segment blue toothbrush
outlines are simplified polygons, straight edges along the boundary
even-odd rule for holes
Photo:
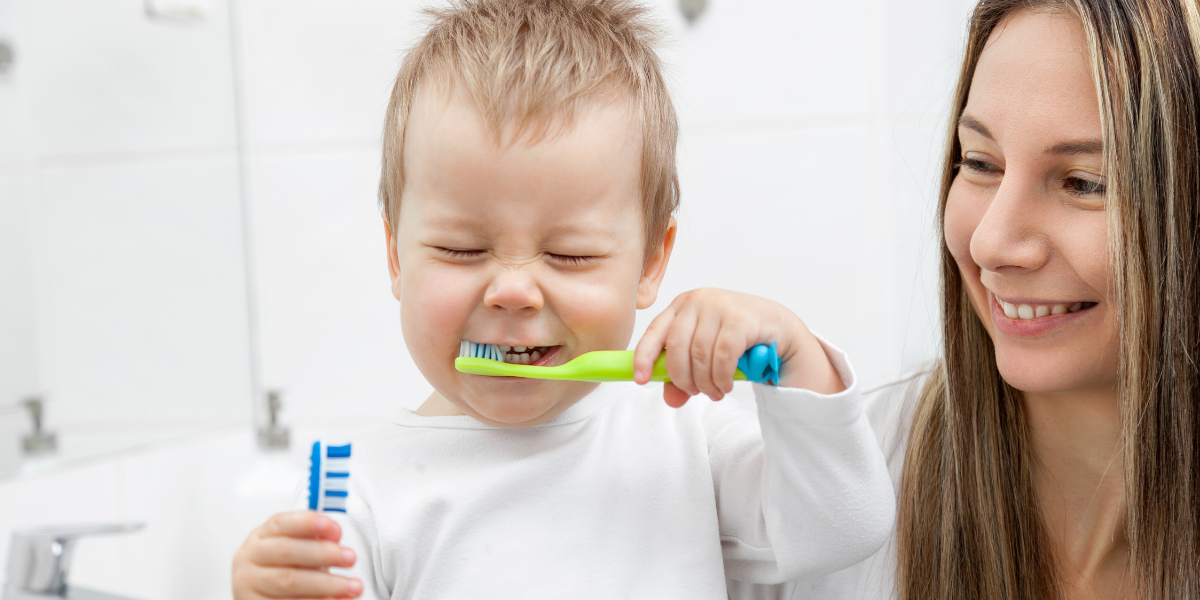
[[[330,446],[320,440],[312,444],[312,452],[310,458],[308,508],[318,512],[335,512],[346,513],[348,491],[349,461],[351,454],[351,444],[339,446]]]

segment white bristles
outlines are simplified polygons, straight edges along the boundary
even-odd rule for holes
[[[346,508],[346,497],[325,497],[323,501],[323,510],[328,511],[336,511],[345,512]]]
[[[482,358],[504,362],[504,355],[498,344],[480,344],[464,340],[460,342],[460,357],[469,357]]]

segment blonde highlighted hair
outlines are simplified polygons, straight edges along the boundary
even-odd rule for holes
[[[1120,330],[1119,380],[1129,573],[1133,586],[1130,596],[1151,600],[1200,598],[1200,199],[1200,15],[1195,0],[982,0],[974,11],[953,108],[938,211],[943,216],[960,153],[955,123],[966,105],[976,65],[992,32],[1013,13],[1025,9],[1058,11],[1079,18],[1086,36],[1102,119],[1111,281]],[[1060,567],[1050,548],[1034,488],[1032,455],[1020,392],[1007,385],[998,372],[992,342],[971,304],[962,276],[944,241],[941,255],[943,359],[922,393],[910,436],[900,490],[897,591],[903,600],[1004,600],[1056,598],[1062,594]]]
[[[569,125],[575,113],[590,102],[629,100],[643,137],[641,187],[646,250],[660,243],[680,199],[675,160],[678,131],[677,119],[655,48],[660,37],[643,7],[625,0],[458,0],[447,8],[426,10],[431,20],[428,31],[405,58],[395,82],[385,119],[379,200],[387,221],[396,225],[405,186],[404,155],[405,128],[414,97],[430,84],[467,92],[499,142],[505,127],[511,126],[536,141],[557,124]]]

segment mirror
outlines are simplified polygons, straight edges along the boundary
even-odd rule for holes
[[[248,425],[251,418],[248,316],[233,72],[228,15],[215,9],[193,23],[152,19],[142,7],[101,2],[44,3],[0,1],[0,41],[9,60],[0,73],[0,439],[0,476],[14,471],[14,449],[33,424],[22,402],[33,397],[44,399],[44,429],[58,434],[58,448],[23,466],[87,457],[217,428]]]

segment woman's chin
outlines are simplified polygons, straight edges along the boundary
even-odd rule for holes
[[[1095,357],[1043,356],[1036,352],[1018,351],[1007,352],[998,348],[996,355],[997,368],[1002,378],[1012,387],[1025,393],[1047,394],[1077,392],[1091,390],[1114,384],[1113,369],[1106,369],[1105,365],[1097,364]]]

